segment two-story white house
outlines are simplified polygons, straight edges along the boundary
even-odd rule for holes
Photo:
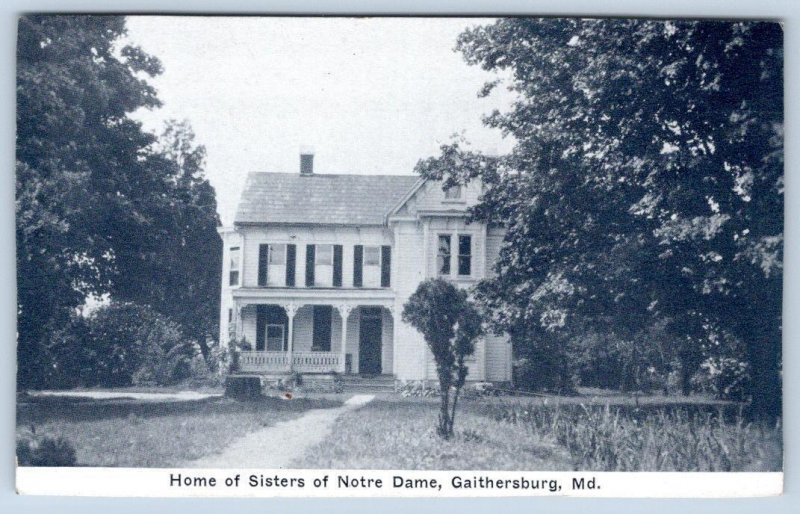
[[[301,154],[300,173],[250,173],[232,227],[220,229],[224,247],[220,324],[222,344],[227,344],[232,336],[250,346],[240,354],[240,371],[275,376],[289,372],[388,375],[400,380],[435,380],[435,362],[421,334],[401,320],[402,307],[423,279],[439,276],[467,288],[490,273],[503,237],[502,229],[466,222],[466,208],[478,200],[480,184],[443,190],[440,183],[412,176],[323,174],[313,172],[313,153]],[[469,364],[469,380],[507,382],[511,380],[511,346],[506,337],[488,335],[479,341]]]

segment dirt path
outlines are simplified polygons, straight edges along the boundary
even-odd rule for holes
[[[119,399],[130,399],[146,401],[193,401],[205,399],[213,397],[221,397],[222,393],[200,393],[192,391],[166,392],[151,393],[137,392],[111,391],[38,391],[29,393],[33,396],[68,397],[94,399],[100,400]]]
[[[306,449],[319,443],[328,435],[335,420],[347,411],[359,408],[373,399],[375,395],[355,395],[346,401],[342,407],[331,409],[312,409],[299,418],[277,424],[249,434],[233,443],[220,453],[184,463],[184,467],[201,468],[255,468],[278,469],[287,467],[290,462],[304,453]]]

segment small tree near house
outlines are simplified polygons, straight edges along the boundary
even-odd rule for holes
[[[482,334],[482,326],[479,313],[469,299],[466,292],[457,288],[443,279],[428,279],[420,284],[404,306],[401,318],[422,333],[435,359],[441,394],[441,403],[437,429],[437,434],[447,440],[453,436],[454,419],[459,395],[468,374],[464,359],[474,352],[476,339]]]

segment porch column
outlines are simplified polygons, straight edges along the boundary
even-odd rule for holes
[[[346,372],[346,352],[347,330],[348,318],[353,306],[349,304],[340,304],[336,306],[342,320],[341,338],[340,355],[339,372],[343,374]]]
[[[234,327],[233,334],[235,339],[237,343],[241,343],[243,336],[243,319],[242,312],[244,305],[240,301],[236,300],[234,310]]]
[[[293,367],[293,319],[298,309],[296,304],[291,303],[283,305],[285,311],[288,319],[288,337],[287,349],[288,371],[291,372]]]

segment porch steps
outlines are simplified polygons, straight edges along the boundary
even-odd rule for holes
[[[365,376],[353,375],[342,375],[342,381],[344,390],[349,392],[354,391],[379,392],[392,393],[395,389],[395,377],[391,375]]]

